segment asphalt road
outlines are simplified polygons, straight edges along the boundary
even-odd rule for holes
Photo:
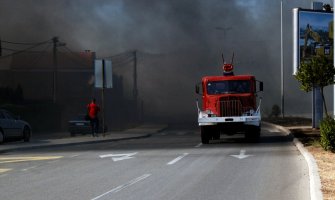
[[[31,200],[60,199],[101,200],[112,199],[133,200],[182,199],[217,200],[270,199],[301,200],[310,199],[308,170],[306,162],[289,138],[268,127],[263,127],[260,143],[247,143],[242,136],[229,136],[208,145],[201,145],[199,130],[190,128],[172,128],[156,134],[149,138],[69,147],[18,151],[0,154],[0,200],[19,199]]]

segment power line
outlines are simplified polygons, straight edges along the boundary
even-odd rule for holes
[[[18,45],[36,45],[43,44],[49,42],[50,42],[50,38],[49,40],[40,42],[32,43],[17,42],[13,42],[9,41],[1,40],[1,42],[9,44]]]
[[[43,42],[45,43],[39,43],[27,48],[21,50],[17,50],[16,52],[3,56],[0,57],[0,59],[10,57],[14,55],[22,53],[27,52],[30,50],[42,45],[47,44],[47,42]]]
[[[32,63],[32,65],[34,65],[38,63],[41,59],[44,54],[45,56],[46,51],[47,53],[47,48],[48,50],[51,46],[51,44],[48,45],[44,48],[42,52],[39,53],[41,54],[37,57],[36,58]]]
[[[127,55],[128,54],[129,55],[133,55],[134,51],[128,51],[121,53],[120,53],[109,57],[113,58],[114,56],[114,58]]]
[[[13,49],[9,48],[1,47],[1,50],[12,51],[20,51],[17,49]]]
[[[114,67],[115,66],[119,66],[127,64],[133,62],[135,62],[135,58],[133,57],[134,58],[129,58],[126,60],[119,61],[117,62],[113,62]]]

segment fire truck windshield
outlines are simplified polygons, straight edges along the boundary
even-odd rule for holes
[[[229,81],[212,81],[208,82],[206,86],[207,88],[207,94],[211,95],[218,94],[223,94],[242,93],[250,93],[251,90],[250,85],[250,81],[244,80],[231,80]]]

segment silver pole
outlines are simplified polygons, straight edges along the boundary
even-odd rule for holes
[[[283,0],[281,0],[281,114],[284,119],[284,74],[283,57]]]

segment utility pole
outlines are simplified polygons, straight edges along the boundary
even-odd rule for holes
[[[137,98],[138,93],[137,82],[137,52],[135,49],[134,54],[134,84],[133,95],[136,100]]]
[[[283,119],[284,117],[284,68],[283,59],[284,61],[283,54],[283,0],[281,0],[281,115]]]
[[[105,61],[103,58],[102,63],[102,127],[103,137],[105,137],[105,90],[106,84],[105,67]]]
[[[0,56],[2,56],[2,49],[1,42],[2,44],[1,39],[0,37],[0,39]]]
[[[53,103],[56,103],[56,95],[57,79],[56,81],[57,77],[57,70],[58,66],[57,57],[57,43],[59,42],[58,37],[53,37],[52,42],[53,40]]]
[[[138,106],[139,108],[138,101],[138,93],[137,76],[137,50],[135,50],[134,53],[134,72],[133,76],[134,76],[133,96],[135,101],[134,103],[136,111],[135,120],[136,124],[139,119],[139,111]]]
[[[59,42],[59,41],[58,37],[54,37],[52,38],[53,44],[53,103],[56,103],[57,101],[57,97],[56,99],[57,93],[57,78],[58,66],[57,51],[57,47],[64,46],[67,44],[63,43]]]

